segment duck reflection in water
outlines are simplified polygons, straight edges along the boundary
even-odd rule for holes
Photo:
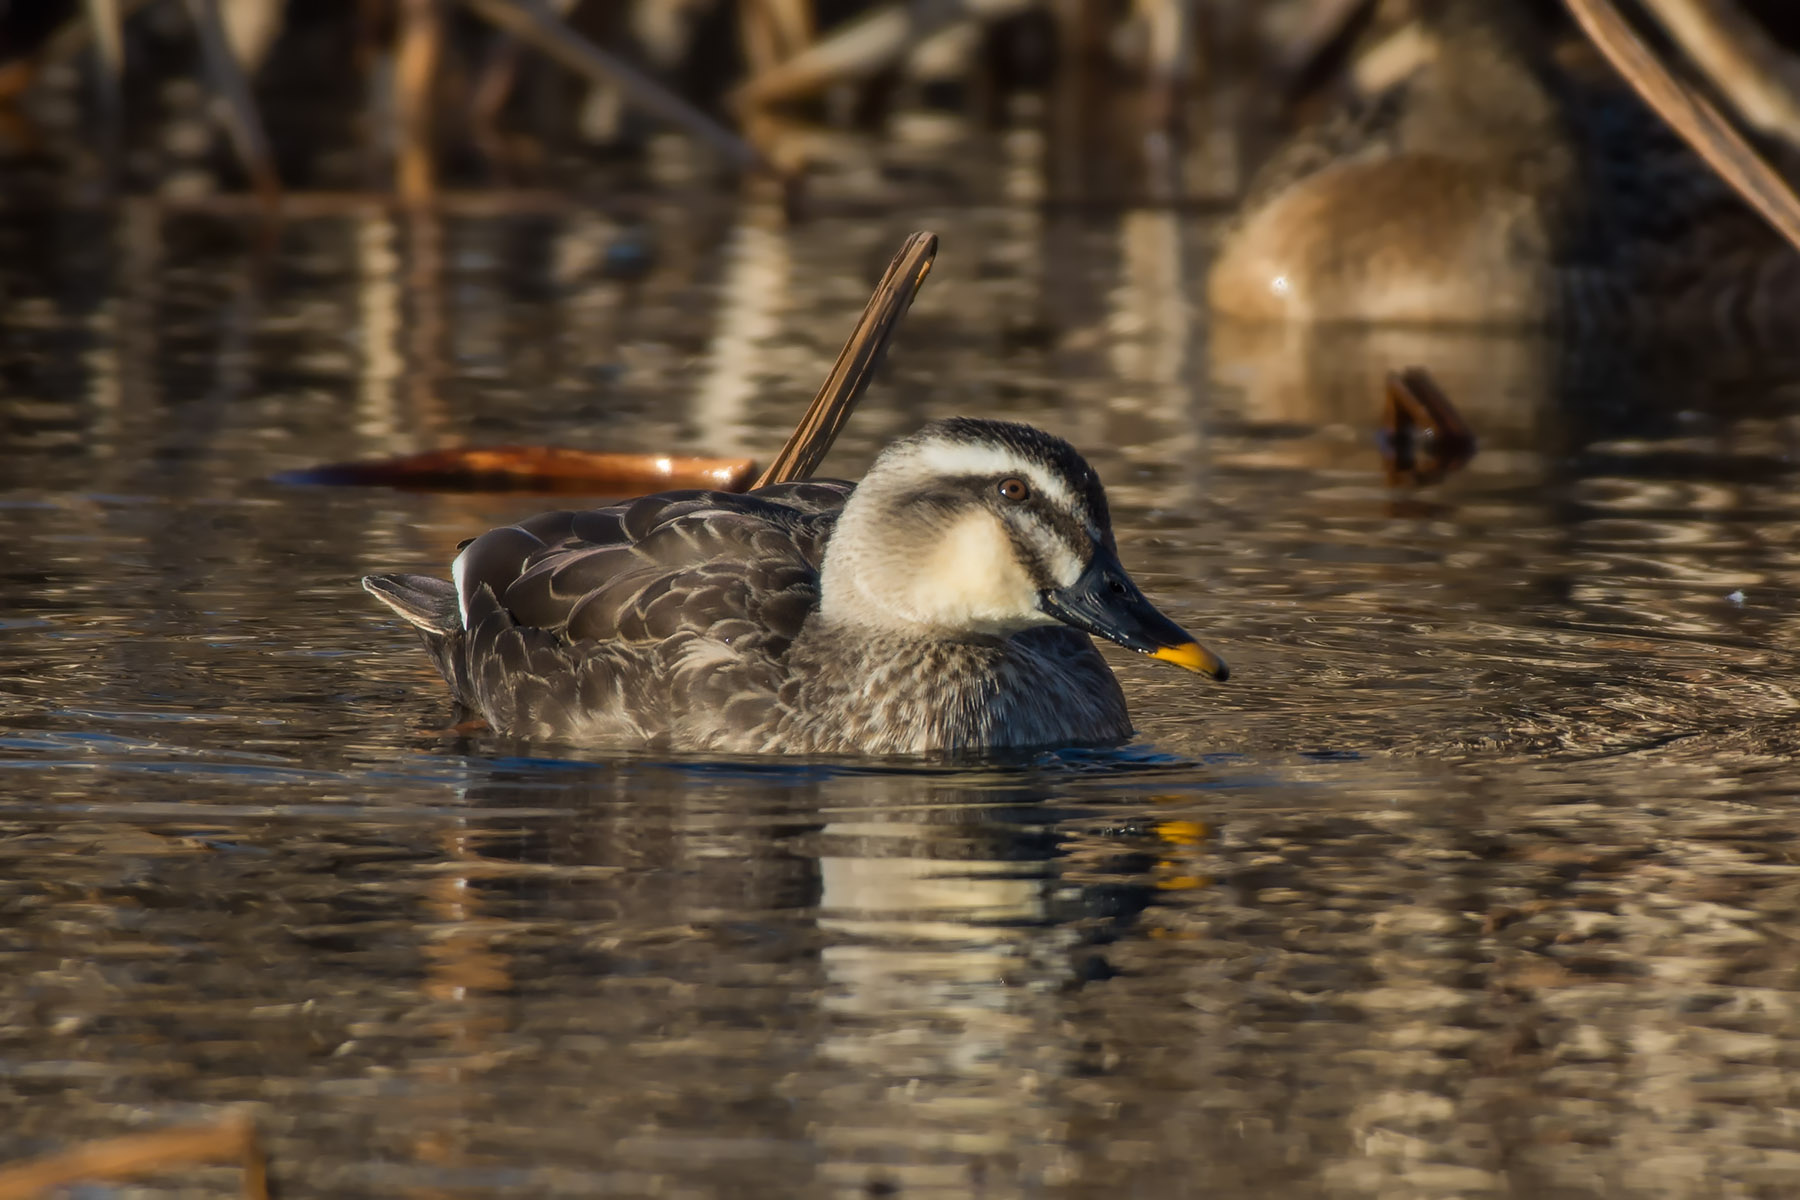
[[[1059,1082],[1084,1073],[1084,1041],[1062,1029],[1069,990],[1111,976],[1102,956],[1159,894],[1148,876],[1156,858],[1133,838],[1072,858],[1061,825],[1085,813],[1053,799],[1060,789],[1030,772],[713,772],[648,765],[557,771],[500,768],[465,791],[464,804],[480,813],[462,864],[470,882],[458,929],[476,929],[509,960],[519,1027],[497,1035],[515,1045],[529,1032],[540,1049],[468,1073],[474,1096],[518,1095],[523,1108],[498,1119],[557,1128],[577,1078],[582,1127],[607,1140],[609,1168],[655,1165],[681,1179],[717,1178],[724,1146],[756,1146],[754,1156],[730,1167],[747,1194],[811,1195],[893,1187],[905,1194],[963,1194],[982,1181],[1018,1196],[1077,1171]]]

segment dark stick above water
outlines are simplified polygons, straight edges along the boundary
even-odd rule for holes
[[[883,359],[889,341],[931,268],[937,249],[937,236],[927,230],[912,234],[891,261],[824,383],[786,443],[752,486],[761,487],[809,478],[823,460]]]

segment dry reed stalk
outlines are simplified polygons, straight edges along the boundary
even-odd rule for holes
[[[922,20],[911,8],[893,3],[869,11],[842,25],[768,71],[758,73],[739,88],[733,97],[741,106],[752,107],[783,102],[814,94],[833,83],[870,77],[896,61],[942,23]]]
[[[1373,6],[1376,0],[1310,0],[1301,20],[1286,43],[1276,49],[1275,58],[1277,69],[1284,79],[1292,81],[1306,76],[1345,39]]]
[[[67,1151],[0,1170],[0,1200],[33,1200],[51,1189],[85,1181],[130,1179],[172,1168],[211,1163],[240,1162],[243,1169],[243,1194],[246,1200],[269,1200],[266,1161],[252,1120],[238,1113],[209,1125],[180,1127],[90,1142]]]
[[[738,11],[740,32],[751,85],[776,74],[785,62],[806,52],[812,43],[813,22],[808,0],[739,0]],[[762,152],[786,180],[798,180],[805,174],[809,157],[803,140],[792,137],[768,107],[752,102],[741,105],[740,123],[746,138]]]
[[[804,50],[816,38],[816,20],[811,0],[758,0],[774,33],[782,58],[788,58]]]
[[[1751,127],[1800,147],[1800,61],[1785,51],[1751,18],[1729,0],[1644,0],[1644,7],[1650,10],[1677,44]]]
[[[502,33],[477,73],[468,108],[472,139],[480,151],[492,164],[504,170],[507,158],[506,139],[500,128],[500,116],[516,82],[522,49],[517,40]]]
[[[569,26],[540,0],[463,0],[463,4],[483,19],[587,78],[608,81],[618,86],[635,106],[685,129],[720,151],[736,168],[747,170],[769,170],[769,164],[750,143],[726,128],[630,64],[599,47]]]
[[[1147,122],[1153,129],[1175,124],[1182,94],[1190,80],[1194,69],[1196,15],[1194,0],[1136,0],[1135,15],[1146,31],[1144,64],[1147,87]]]
[[[1796,248],[1800,248],[1800,199],[1708,101],[1673,76],[1623,18],[1610,0],[1563,0],[1591,42],[1655,112],[1731,186]]]
[[[84,6],[83,11],[63,23],[31,53],[12,59],[0,67],[0,102],[8,101],[25,91],[43,68],[66,61],[82,50],[97,31],[92,17],[93,8]],[[117,21],[120,26],[140,9],[147,6],[152,0],[116,0]]]
[[[824,383],[790,437],[753,486],[760,487],[809,478],[826,455],[883,359],[889,342],[931,268],[938,244],[936,235],[926,230],[911,234],[890,263]]]
[[[779,45],[779,34],[772,24],[767,7],[759,0],[739,0],[737,7],[738,24],[743,53],[752,78],[760,76],[774,69],[785,57]]]
[[[122,21],[118,0],[85,0],[84,7],[95,45],[95,65],[94,80],[100,113],[99,158],[109,192],[115,182],[119,165],[122,131],[124,52]]]
[[[270,146],[260,118],[247,76],[231,44],[219,10],[219,0],[185,0],[197,33],[223,124],[237,154],[266,210],[273,211],[279,207],[282,190]]]
[[[442,40],[442,15],[438,0],[402,0],[400,7],[400,29],[395,61],[395,88],[398,131],[396,162],[396,191],[402,206],[415,211],[431,204],[435,194],[435,177],[432,138],[432,112],[438,63]]]
[[[95,42],[103,104],[109,124],[117,120],[119,113],[124,54],[121,10],[118,0],[85,0],[85,14]]]

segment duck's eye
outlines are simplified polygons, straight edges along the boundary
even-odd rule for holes
[[[1030,496],[1030,489],[1024,481],[1016,477],[1009,477],[1001,480],[997,486],[998,493],[1003,498],[1013,502],[1022,502]]]

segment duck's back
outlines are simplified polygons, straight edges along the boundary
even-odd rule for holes
[[[468,543],[454,565],[454,584],[419,576],[372,576],[364,585],[414,624],[459,701],[502,732],[522,737],[585,743],[736,749],[770,720],[785,673],[783,657],[817,603],[819,566],[824,546],[852,485],[817,481],[763,488],[753,493],[669,492],[595,510],[552,512],[488,532]]]
[[[1366,105],[1346,111],[1295,138],[1261,173],[1223,244],[1209,280],[1209,301],[1223,315],[1277,320],[1558,325],[1749,332],[1791,326],[1800,294],[1800,260],[1603,65],[1562,61],[1550,35],[1516,5],[1480,0],[1450,0],[1437,6],[1421,64]]]

